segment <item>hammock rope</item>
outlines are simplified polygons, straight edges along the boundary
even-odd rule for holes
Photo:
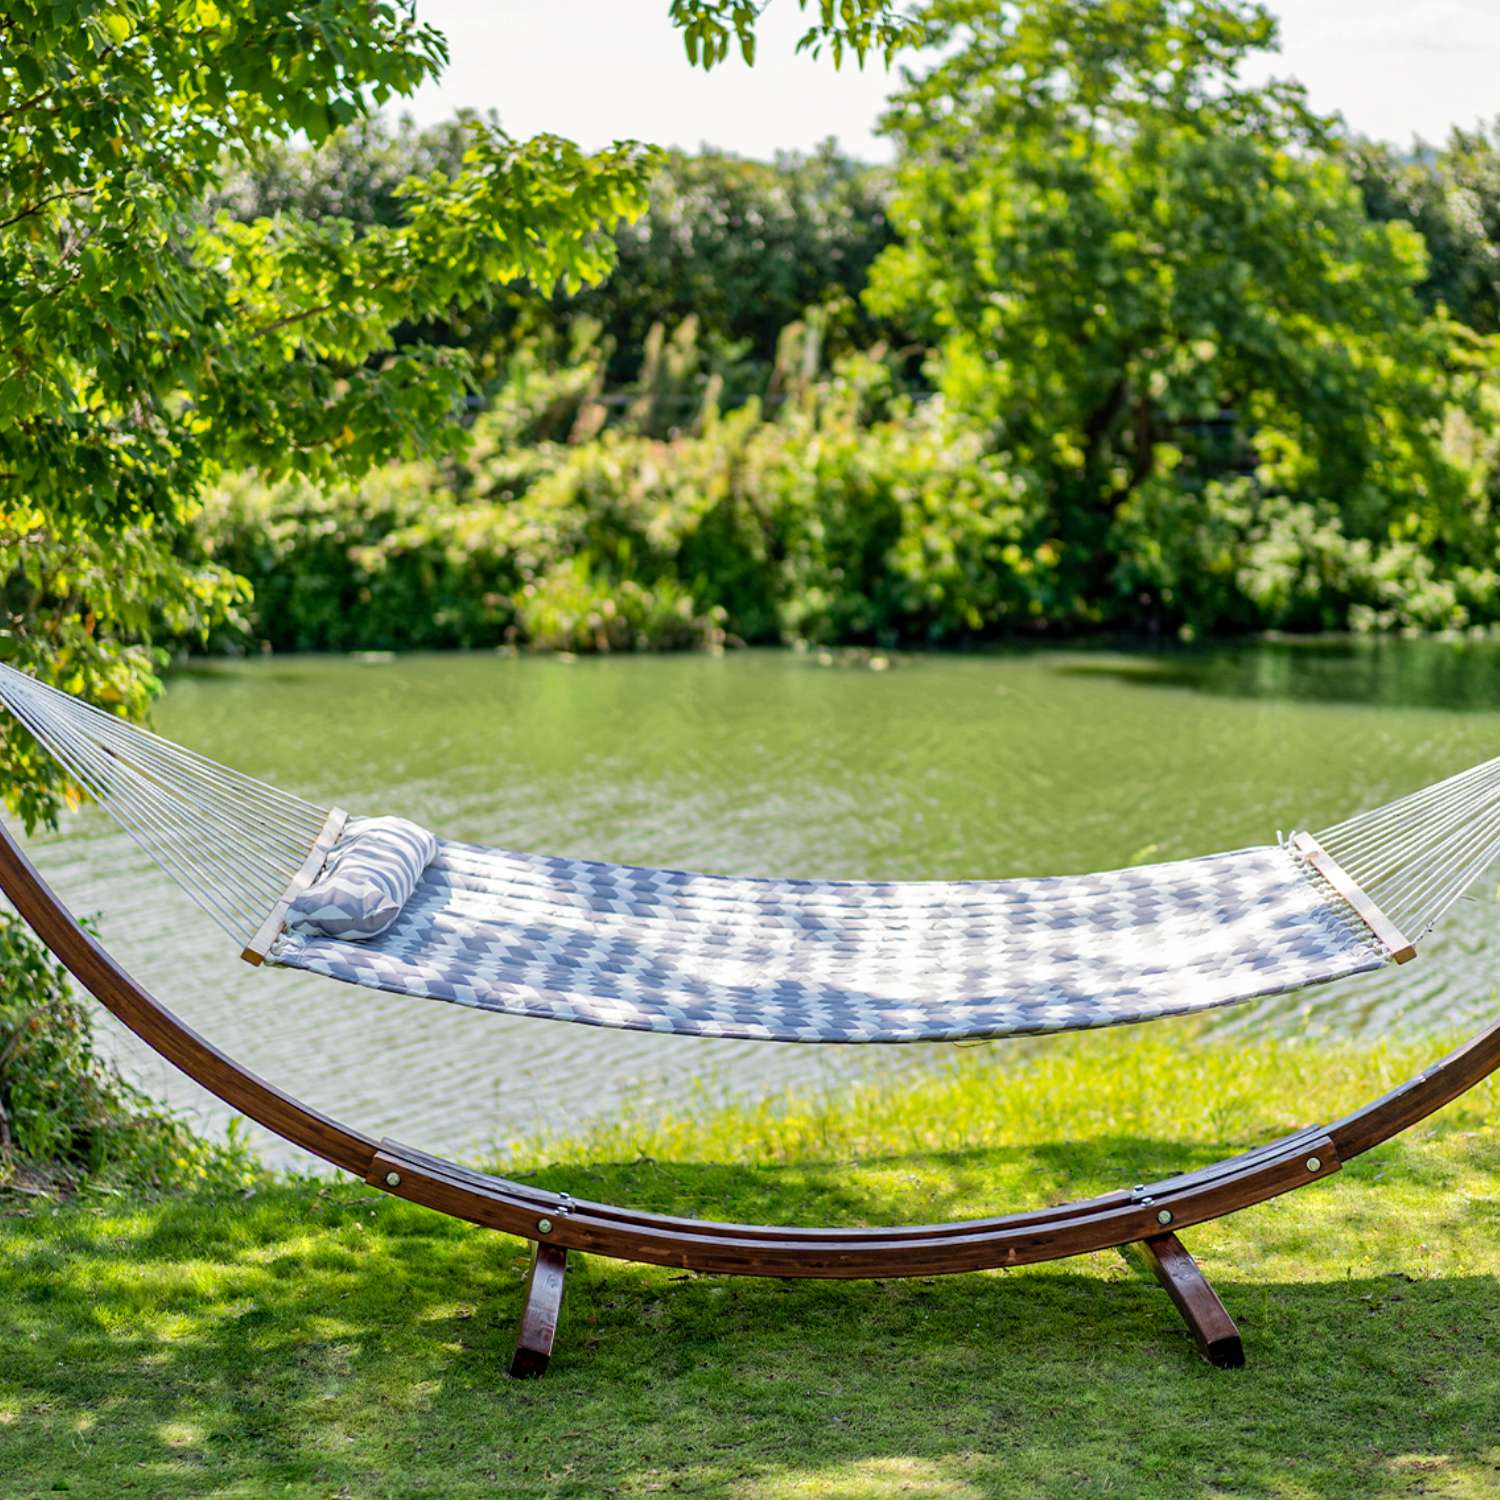
[[[242,945],[250,939],[303,863],[327,817],[327,810],[238,772],[0,664],[0,701],[117,824],[218,926]]]
[[[1353,816],[1314,835],[1327,852],[1413,942],[1427,935],[1480,875],[1500,856],[1500,758],[1495,758],[1384,805]]]
[[[951,1040],[1114,1024],[1223,1005],[1347,977],[1402,960],[1500,852],[1500,757],[1322,830],[1275,845],[1101,874],[1032,880],[899,883],[765,880],[710,876],[553,858],[443,841],[390,927],[371,941],[319,936],[279,925],[290,887],[323,861],[331,811],[226,767],[0,663],[0,704],[242,950],[260,934],[268,961],[369,987],[505,1012],[626,1028],[802,1041]]]

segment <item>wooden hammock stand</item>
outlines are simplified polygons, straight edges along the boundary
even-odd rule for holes
[[[533,1241],[535,1250],[511,1373],[518,1376],[542,1374],[552,1352],[570,1250],[715,1274],[835,1278],[885,1278],[935,1275],[1023,1265],[1112,1248],[1139,1247],[1211,1362],[1224,1368],[1244,1364],[1241,1336],[1176,1233],[1330,1176],[1350,1159],[1386,1141],[1464,1093],[1500,1066],[1500,1021],[1392,1092],[1330,1125],[1309,1127],[1211,1166],[1096,1198],[1001,1217],[897,1228],[793,1228],[708,1222],[660,1215],[573,1198],[478,1172],[389,1140],[375,1140],[308,1107],[246,1070],[175,1018],[82,929],[0,824],[0,888],[47,946],[103,1005],[159,1054],[240,1112],[296,1145],[378,1188],[439,1212]]]

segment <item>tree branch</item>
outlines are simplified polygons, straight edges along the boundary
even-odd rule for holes
[[[78,82],[83,75],[75,69],[69,78],[55,80],[39,92],[0,113],[0,122],[28,110],[60,88],[66,88]],[[104,62],[122,46],[124,41],[133,39],[128,37],[119,42],[111,43],[92,59],[95,66]]]
[[[0,221],[0,230],[6,229],[27,218],[39,213],[47,207],[57,202],[89,196],[98,190],[95,186],[68,190],[61,190],[40,200],[8,218]]]
[[[247,338],[256,339],[331,311],[335,308],[336,302],[327,301],[321,304],[282,317],[249,331]],[[367,284],[366,291],[378,291],[388,286],[398,278],[394,275],[387,275]]]
[[[295,313],[287,315],[249,331],[247,338],[257,339],[287,327],[333,310],[334,303],[327,302]]]
[[[0,113],[0,121],[4,121],[29,110],[36,104],[50,95],[58,85],[53,84],[8,109]]]

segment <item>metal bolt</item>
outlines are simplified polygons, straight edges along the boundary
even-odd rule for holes
[[[1320,1158],[1316,1156],[1310,1156],[1306,1161],[1306,1167],[1309,1172],[1316,1172],[1320,1170],[1322,1164]]]
[[[1157,1212],[1157,1220],[1161,1225],[1166,1225],[1172,1222],[1173,1216],[1170,1210],[1163,1208]]]
[[[537,1221],[537,1230],[543,1234],[547,1234],[551,1232],[553,1227],[552,1221],[547,1218],[542,1218]]]
[[[385,1181],[388,1186],[394,1188],[399,1186],[402,1180],[399,1172],[393,1170],[388,1172],[385,1176]]]

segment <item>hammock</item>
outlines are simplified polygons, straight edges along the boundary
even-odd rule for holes
[[[241,948],[244,957],[373,988],[510,1014],[678,1034],[809,1042],[900,1042],[984,1038],[1105,1026],[1200,1010],[1328,982],[1412,958],[1418,942],[1500,851],[1500,758],[1324,830],[1256,848],[1099,874],[1022,880],[883,883],[734,878],[532,855],[436,838],[404,824],[429,850],[401,884],[403,855],[377,874],[390,922],[371,937],[338,935],[349,928],[290,919],[314,889],[339,890],[338,871],[373,851],[379,866],[383,820],[351,819],[254,780],[0,664],[0,702]]]

